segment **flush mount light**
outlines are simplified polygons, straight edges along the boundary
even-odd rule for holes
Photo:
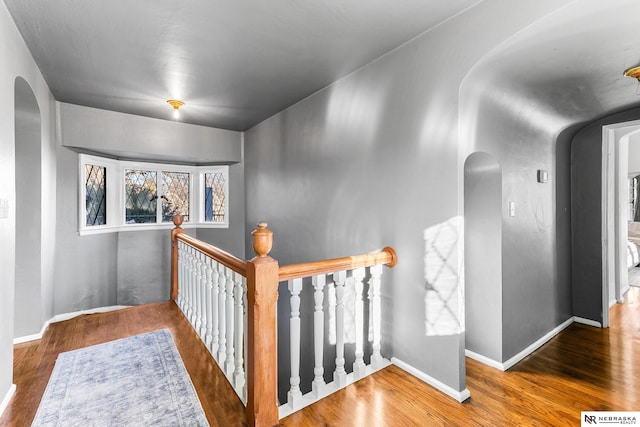
[[[630,77],[637,79],[640,83],[640,66],[636,66],[628,69],[624,72],[624,75]]]
[[[171,99],[173,100],[167,100],[167,103],[171,105],[174,109],[173,116],[176,120],[177,119],[179,118],[179,108],[184,105],[184,102],[183,102],[179,100],[175,100]]]

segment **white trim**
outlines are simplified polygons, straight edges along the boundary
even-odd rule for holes
[[[573,318],[576,323],[578,323],[594,327],[601,328],[603,327],[602,324],[596,321],[579,317],[577,317],[577,316]]]
[[[14,338],[13,345],[36,340],[37,340],[42,338],[48,327],[52,323],[68,320],[81,315],[88,314],[103,313],[123,309],[131,306],[115,305],[117,306],[112,306],[102,307],[84,310],[56,315],[52,318],[44,323],[43,327],[39,333],[21,337]]]
[[[503,363],[494,360],[490,358],[480,354],[467,349],[465,349],[465,356],[484,364],[502,371],[506,370]]]
[[[388,360],[383,358],[381,364],[376,367],[368,364],[365,368],[365,372],[362,377],[356,376],[354,372],[347,374],[345,383],[343,385],[339,385],[335,380],[321,387],[321,391],[319,396],[313,392],[309,392],[305,394],[293,405],[288,402],[286,402],[278,406],[279,416],[279,420],[306,407],[316,402],[317,402],[331,394],[348,386],[390,365],[392,363]],[[242,401],[246,404],[245,399],[239,396]]]
[[[15,393],[16,389],[16,385],[12,384],[5,396],[0,404],[0,417],[4,412],[4,411],[8,406],[11,400],[11,399]]]
[[[466,400],[470,397],[470,392],[466,387],[463,391],[458,391],[440,381],[404,362],[392,356],[391,363],[428,384],[440,391],[455,399],[459,402],[462,402]]]
[[[601,202],[602,222],[601,226],[602,236],[602,325],[597,327],[609,327],[609,314],[608,305],[611,298],[616,299],[618,295],[609,295],[609,287],[611,283],[615,293],[621,291],[620,274],[626,265],[626,258],[620,248],[616,249],[616,243],[621,246],[620,237],[616,233],[615,225],[618,221],[618,232],[622,233],[620,221],[620,215],[616,213],[620,206],[619,194],[616,190],[617,170],[616,157],[620,140],[640,131],[640,120],[617,123],[602,126],[602,160],[601,189],[602,193]],[[626,212],[627,205],[622,209]]]
[[[542,346],[559,333],[565,329],[569,326],[574,322],[574,318],[572,317],[550,331],[542,337],[511,358],[504,362],[503,364],[505,368],[504,370],[507,370],[529,355]]]
[[[620,291],[620,298],[616,301],[619,303],[623,303],[625,302],[625,298],[624,295],[630,290],[630,286],[627,282],[627,285],[623,288]]]
[[[161,198],[157,198],[156,221],[151,223],[127,224],[125,220],[124,189],[124,179],[126,170],[148,170],[156,173],[157,196],[161,193],[162,184],[161,179],[164,172],[189,173],[189,221],[183,223],[182,228],[229,228],[230,216],[229,165],[196,166],[156,163],[141,161],[126,161],[107,158],[86,154],[79,154],[78,217],[78,234],[82,236],[126,231],[155,230],[171,230],[174,226],[171,221],[163,222],[162,217],[162,205]],[[86,169],[87,164],[96,165],[106,168],[106,224],[91,226],[86,225],[85,195]],[[224,221],[205,221],[205,186],[204,177],[206,173],[220,173],[224,176],[225,207]]]
[[[49,320],[44,323],[41,329],[38,333],[30,335],[19,337],[17,337],[13,339],[13,343],[14,345],[26,342],[37,340],[42,338],[51,321]]]
[[[114,311],[130,307],[130,306],[117,305],[113,306],[109,306],[90,309],[67,313],[57,315],[52,318],[48,323],[54,323],[62,321],[68,320],[75,317],[86,314],[93,314]]]
[[[572,324],[578,318],[572,317],[550,331],[542,337],[506,361],[502,363],[489,358],[469,350],[465,350],[465,355],[471,358],[494,368],[504,371],[508,370],[526,357],[545,344],[551,339]]]
[[[615,272],[614,268],[615,260],[615,245],[610,245],[610,240],[615,241],[615,237],[614,218],[609,218],[614,215],[615,208],[613,198],[614,194],[609,188],[614,186],[614,180],[613,173],[615,169],[615,151],[614,153],[615,132],[607,126],[603,126],[602,130],[601,187],[601,245],[602,267],[602,287],[601,291],[602,299],[602,321],[604,325],[608,325],[609,282],[615,282]]]

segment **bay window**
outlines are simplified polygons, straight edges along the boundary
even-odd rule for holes
[[[228,166],[190,166],[114,160],[90,155],[81,154],[79,171],[81,184],[79,194],[79,233],[83,235],[115,231],[171,228],[174,214],[182,214],[184,219],[183,227],[214,227],[227,228],[229,223],[228,200]]]

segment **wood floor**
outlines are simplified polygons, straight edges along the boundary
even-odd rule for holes
[[[545,426],[580,425],[580,412],[586,410],[640,410],[640,288],[633,287],[628,294],[626,303],[615,306],[610,312],[611,327],[603,330],[575,323],[507,372],[502,372],[467,358],[467,385],[472,397],[462,404],[457,402],[396,367],[392,366],[352,385],[301,411],[281,420],[282,426]],[[171,329],[211,426],[241,426],[246,424],[242,405],[176,306],[169,302],[125,309],[116,312],[88,315],[50,325],[43,339],[15,346],[14,376],[17,389],[15,396],[0,421],[0,425],[29,426],[35,414],[58,353],[162,328]]]

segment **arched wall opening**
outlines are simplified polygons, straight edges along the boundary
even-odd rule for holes
[[[464,237],[465,295],[466,350],[496,361],[502,361],[502,172],[500,164],[492,155],[482,152],[476,152],[468,156],[464,165],[464,207],[465,229]]]
[[[41,116],[36,98],[29,84],[22,77],[16,77],[15,82],[15,172],[16,200],[16,261],[14,318],[14,337],[22,337],[38,333],[41,327],[42,241],[42,181]]]

